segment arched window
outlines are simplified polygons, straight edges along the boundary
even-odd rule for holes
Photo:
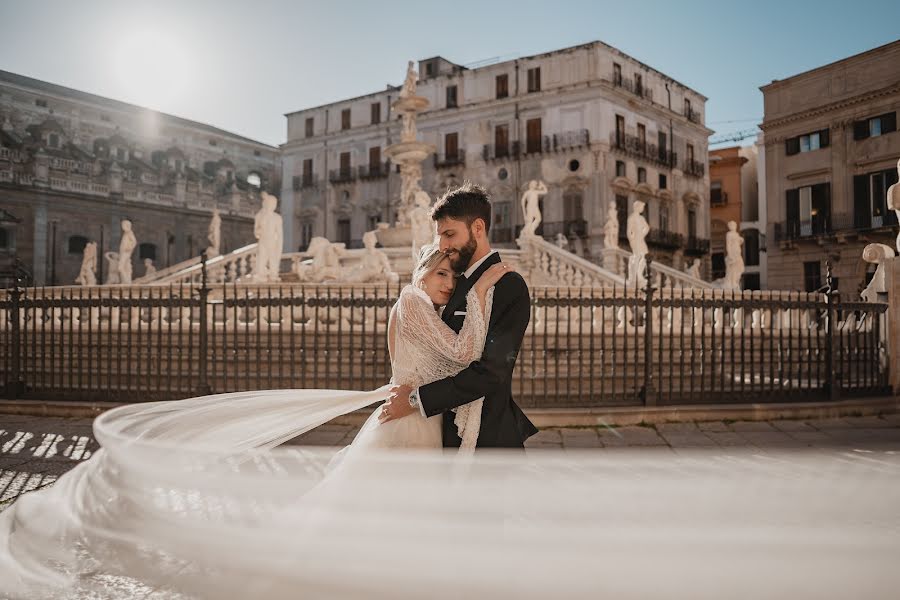
[[[156,259],[156,245],[151,243],[141,243],[139,246],[139,259],[142,260],[146,258],[149,258],[155,261]]]
[[[6,229],[0,227],[0,249],[7,249],[9,245],[9,237]]]
[[[250,186],[258,188],[261,186],[261,179],[258,173],[252,171],[247,177],[247,182]]]
[[[74,235],[69,237],[68,244],[68,254],[82,254],[86,245],[87,245],[88,241],[86,237],[78,235]]]

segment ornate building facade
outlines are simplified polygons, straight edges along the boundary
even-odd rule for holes
[[[542,200],[543,223],[539,234],[555,241],[561,232],[580,255],[591,256],[600,248],[609,202],[616,203],[625,235],[624,221],[635,199],[647,202],[652,257],[680,268],[693,256],[704,256],[708,253],[709,223],[707,139],[711,131],[703,125],[705,97],[650,67],[601,42],[474,68],[462,67],[439,57],[418,61],[418,94],[430,99],[430,106],[418,119],[419,138],[437,147],[437,155],[424,166],[422,186],[435,198],[453,184],[469,179],[488,188],[494,203],[492,235],[495,245],[512,244],[523,222],[519,198],[530,180],[542,179],[550,189]],[[282,147],[284,215],[292,215],[285,247],[304,248],[313,235],[356,246],[364,232],[376,228],[378,222],[394,222],[401,177],[384,158],[385,147],[399,140],[400,122],[389,110],[400,89],[392,86],[375,93],[287,114],[287,141]]]
[[[861,259],[862,250],[868,243],[877,242],[891,245],[896,234],[897,218],[886,206],[886,189],[897,181],[897,162],[900,157],[900,135],[897,131],[897,116],[900,106],[900,45],[898,41],[762,87],[764,98],[765,187],[769,223],[768,288],[814,291],[825,286],[826,260],[831,262],[840,292],[851,296],[857,294],[875,269]]]
[[[135,278],[143,275],[142,259],[149,258],[161,268],[200,254],[208,245],[207,231],[213,209],[218,209],[222,218],[222,252],[253,243],[253,215],[259,207],[258,189],[280,189],[281,165],[277,148],[204,124],[0,70],[0,261],[5,268],[17,258],[38,284],[72,284],[79,271],[84,246],[91,241],[98,242],[98,255],[118,249],[122,219],[130,219],[139,244],[133,256]]]

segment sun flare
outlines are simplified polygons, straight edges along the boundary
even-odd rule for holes
[[[184,91],[187,80],[187,53],[173,37],[163,32],[154,30],[144,30],[124,36],[118,45],[115,66],[117,76],[133,101],[139,104],[154,108],[160,107],[175,98]]]

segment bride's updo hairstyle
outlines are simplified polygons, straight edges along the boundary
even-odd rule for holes
[[[419,254],[416,265],[412,274],[412,285],[419,286],[422,280],[431,272],[448,256],[446,252],[441,251],[437,244],[429,244],[422,247]]]

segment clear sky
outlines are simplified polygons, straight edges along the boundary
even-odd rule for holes
[[[0,69],[10,71],[201,121],[274,145],[286,141],[286,112],[375,91],[403,81],[406,60],[440,55],[462,65],[496,57],[515,58],[596,40],[604,41],[708,96],[707,123],[720,134],[754,127],[762,117],[761,85],[900,39],[900,1],[729,1],[565,1],[500,0],[404,1],[155,0],[151,2],[73,0],[0,0]]]

